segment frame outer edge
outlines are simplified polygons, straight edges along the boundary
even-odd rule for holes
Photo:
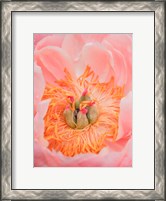
[[[95,198],[94,194],[96,190],[85,191],[88,192],[82,194],[80,190],[64,190],[63,196],[59,190],[51,191],[47,190],[47,193],[44,194],[42,190],[34,191],[36,190],[11,190],[11,163],[9,159],[11,158],[11,125],[9,119],[11,119],[11,99],[7,98],[11,95],[11,89],[9,86],[9,80],[11,85],[11,62],[10,64],[11,56],[10,48],[11,42],[11,12],[14,11],[24,10],[27,11],[42,11],[44,6],[46,10],[62,11],[67,10],[62,7],[63,2],[59,4],[56,3],[57,6],[52,7],[52,1],[47,4],[37,2],[33,5],[29,2],[2,2],[2,51],[2,86],[3,90],[2,111],[2,143],[2,162],[3,160],[2,169],[2,191],[3,199],[19,199],[38,198],[51,198],[55,198],[55,192],[57,197],[61,199],[72,198],[90,198],[92,192],[92,197]],[[152,190],[144,191],[139,190],[134,192],[136,199],[164,199],[164,181],[165,177],[163,177],[164,173],[164,144],[163,146],[164,138],[164,132],[163,128],[164,122],[163,115],[164,117],[163,111],[164,93],[158,93],[163,89],[164,83],[164,76],[162,72],[164,71],[164,54],[163,56],[165,39],[164,37],[164,3],[158,1],[156,2],[144,2],[144,7],[139,4],[140,7],[137,9],[138,2],[136,3],[131,2],[134,6],[132,7],[136,10],[146,11],[151,10],[152,6],[156,13],[155,19],[156,21],[156,25],[161,25],[156,27],[155,39],[156,45],[156,50],[155,54],[156,66],[155,70],[156,70],[155,78],[157,78],[158,82],[157,88],[155,90],[155,95],[157,96],[155,105],[156,107],[156,116],[160,121],[156,122],[157,126],[156,133],[162,133],[159,138],[155,141],[156,150],[158,153],[155,157],[160,159],[156,161],[156,167],[155,165],[156,172],[155,179],[156,177],[155,190]],[[107,11],[117,11],[116,7],[111,7],[111,9],[102,6],[102,4],[106,5],[110,5],[110,3],[104,3],[98,2],[95,6],[93,1],[86,4],[91,7],[88,9],[92,11],[102,7],[98,10]],[[116,190],[100,190],[101,195],[106,198],[110,197],[116,199]],[[83,9],[82,2],[74,3],[77,5],[72,5],[69,1],[66,7],[69,11],[75,10],[79,11]],[[117,190],[123,194],[123,196],[119,195],[118,199],[132,198],[129,190]],[[128,11],[130,8],[125,4],[122,10]],[[117,3],[112,2],[111,5],[120,5],[117,1]],[[161,23],[161,17],[163,20]]]
[[[10,176],[11,172],[11,159],[10,161],[11,155],[11,121],[10,123],[11,117],[11,98],[8,97],[11,97],[11,62],[10,64],[11,58],[11,50],[10,52],[11,46],[11,14],[10,16],[11,9],[7,6],[5,5],[9,5],[5,2],[2,2],[2,37],[1,41],[2,49],[2,90],[3,97],[2,102],[2,142],[1,146],[2,154],[2,166],[1,170],[2,178],[1,184],[2,182],[2,194],[4,198],[9,192],[10,194],[11,184],[11,180]]]
[[[161,199],[164,199],[164,180],[165,182],[164,165],[164,150],[165,146],[163,142],[165,142],[164,136],[165,130],[163,127],[164,123],[164,89],[165,77],[164,79],[165,71],[165,63],[164,59],[165,43],[165,34],[164,36],[165,30],[164,7],[164,3],[162,3],[156,8],[155,13],[155,48],[156,46],[155,53],[155,83],[157,83],[155,89],[155,119],[155,135],[156,133],[155,142],[155,152],[156,156],[155,161],[155,173],[156,171],[155,180],[155,185],[156,191],[160,196],[161,194]]]

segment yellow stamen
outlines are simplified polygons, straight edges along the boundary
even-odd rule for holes
[[[65,75],[64,79],[55,81],[55,86],[51,85],[50,84],[46,86],[42,99],[51,99],[47,112],[44,118],[44,136],[46,140],[48,140],[49,144],[48,149],[59,151],[65,155],[71,157],[81,153],[94,153],[98,154],[105,145],[105,140],[113,141],[116,139],[118,131],[118,124],[120,108],[120,101],[124,94],[124,86],[117,86],[113,77],[112,76],[108,82],[100,82],[99,78],[91,68],[87,66],[83,74],[77,79],[72,78],[71,74],[65,69],[64,71]],[[74,110],[78,110],[77,116],[81,114],[81,118],[79,117],[80,120],[83,116],[85,121],[81,120],[80,123],[84,122],[84,126],[80,128],[77,126],[77,122],[74,121]],[[73,123],[72,126],[69,126],[66,120],[66,113],[64,116],[64,112],[66,108],[66,104],[70,106],[69,108],[72,115],[70,116],[69,121]],[[90,98],[90,100],[80,100],[82,93],[86,89],[88,89],[88,95]],[[88,109],[87,113],[82,115],[79,111],[83,109]],[[69,96],[73,97],[75,101],[71,102],[68,98]],[[97,107],[93,112],[89,112],[93,106]],[[93,114],[96,113],[94,118]],[[92,104],[93,101],[96,104]]]

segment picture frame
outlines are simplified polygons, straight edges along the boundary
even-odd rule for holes
[[[1,25],[2,29],[1,34],[1,92],[2,98],[1,111],[1,163],[2,161],[1,170],[1,184],[2,200],[47,200],[45,199],[55,200],[76,199],[74,200],[85,199],[107,199],[114,200],[118,199],[122,200],[126,200],[130,199],[135,200],[165,200],[165,175],[164,171],[165,167],[165,117],[164,113],[165,101],[165,52],[165,10],[166,5],[164,1],[150,1],[138,2],[132,1],[128,2],[122,1],[96,1],[98,2],[90,1],[66,1],[58,2],[52,1],[48,2],[44,1],[27,2],[23,1],[4,1],[1,2],[1,17],[2,15]],[[12,159],[15,152],[12,145],[14,140],[12,134],[14,131],[14,116],[13,99],[14,83],[11,81],[14,74],[12,66],[13,59],[12,50],[12,45],[14,42],[12,39],[12,14],[15,12],[35,12],[33,11],[40,12],[47,11],[51,12],[68,11],[77,11],[75,12],[86,11],[129,12],[153,12],[155,20],[155,28],[154,32],[155,38],[155,62],[155,95],[154,99],[155,103],[155,123],[154,160],[155,167],[154,168],[154,180],[155,182],[154,189],[96,189],[19,189],[12,189],[12,165],[14,162]]]

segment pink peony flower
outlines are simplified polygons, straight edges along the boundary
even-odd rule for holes
[[[58,167],[97,167],[101,166],[112,167],[132,167],[132,34],[35,34],[34,37],[34,135],[34,163],[35,167]]]

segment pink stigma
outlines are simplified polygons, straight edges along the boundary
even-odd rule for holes
[[[85,108],[84,108],[80,110],[82,114],[85,114],[89,111]]]
[[[73,104],[74,101],[74,97],[72,96],[68,96],[68,97]]]
[[[86,87],[82,94],[82,96],[83,96],[87,95],[88,91],[88,89]]]
[[[93,106],[95,103],[95,101],[91,101],[89,104],[89,106]]]
[[[69,110],[70,109],[70,105],[67,105],[65,109],[65,110]]]

